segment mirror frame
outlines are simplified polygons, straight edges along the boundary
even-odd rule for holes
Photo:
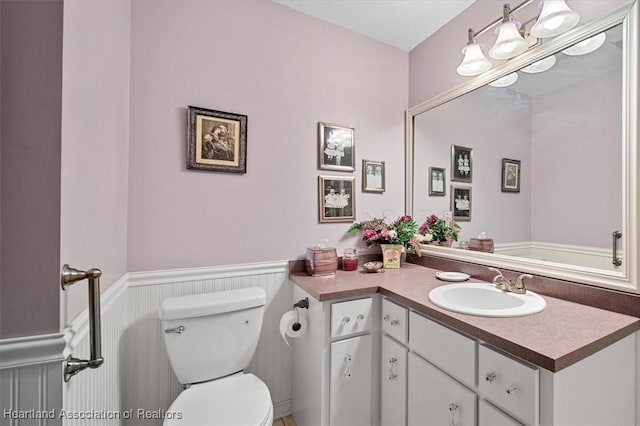
[[[542,44],[460,85],[407,110],[405,116],[405,212],[413,214],[413,133],[415,117],[420,114],[472,91],[502,76],[518,70],[527,65],[566,48],[581,40],[620,24],[625,42],[622,54],[622,97],[623,105],[622,124],[623,136],[622,177],[621,181],[623,221],[621,230],[624,236],[622,247],[625,260],[619,271],[611,271],[490,253],[479,252],[431,245],[422,245],[422,254],[437,257],[496,267],[553,278],[636,293],[640,293],[640,284],[638,280],[638,225],[640,190],[638,167],[640,160],[638,145],[639,120],[638,115],[638,59],[639,39],[638,27],[639,15],[638,0],[599,19],[573,29]]]

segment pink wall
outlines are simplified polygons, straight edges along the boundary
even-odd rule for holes
[[[62,1],[39,2],[2,2],[2,35],[2,88],[1,181],[2,275],[0,280],[2,288],[0,331],[1,338],[50,333],[58,330],[59,255],[60,185],[60,117],[62,26]]]
[[[390,217],[404,213],[404,111],[407,106],[408,54],[271,2],[144,1],[132,3],[131,78],[131,132],[128,243],[129,271],[191,267],[291,259],[304,255],[306,249],[325,237],[341,250],[358,242],[357,236],[344,237],[350,223],[318,224],[317,175],[356,176],[357,220],[385,213]],[[186,107],[190,105],[248,115],[248,150],[247,173],[242,175],[186,170]],[[322,121],[356,128],[356,173],[344,173],[318,170],[317,124]],[[387,191],[383,195],[361,193],[361,159],[386,160]]]
[[[62,110],[62,203],[60,233],[60,262],[82,269],[97,267],[103,270],[101,282],[103,291],[127,271],[127,219],[129,115],[129,75],[130,1],[64,1],[64,44]],[[62,327],[87,305],[87,286],[85,281],[60,294],[62,308],[60,323]]]

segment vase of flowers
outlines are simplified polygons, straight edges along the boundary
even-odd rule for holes
[[[420,242],[417,234],[419,227],[416,221],[409,215],[405,215],[400,217],[391,223],[387,223],[384,218],[375,218],[372,220],[353,223],[347,232],[362,232],[362,239],[368,247],[377,243],[382,248],[384,268],[399,268],[401,263],[402,253],[406,250],[420,255],[419,244]]]
[[[453,241],[457,241],[459,232],[461,231],[461,227],[451,219],[447,219],[439,218],[435,215],[430,215],[419,227],[418,234],[423,236],[425,241],[434,244],[450,247]]]

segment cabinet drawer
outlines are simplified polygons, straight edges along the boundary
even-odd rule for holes
[[[387,299],[383,299],[382,306],[382,331],[403,344],[407,345],[408,327],[408,310],[405,308]]]
[[[492,405],[482,399],[479,403],[479,415],[478,426],[522,426],[522,424],[516,421],[499,410]]]
[[[482,396],[513,416],[528,424],[537,424],[539,419],[539,373],[538,369],[523,363],[481,344],[479,348],[478,363],[479,379],[479,390]]]
[[[411,349],[432,363],[468,386],[474,388],[476,376],[475,364],[476,344],[474,340],[413,312],[410,312],[410,321],[409,337]]]
[[[411,352],[408,356],[408,425],[425,426],[429,425],[438,426],[448,425],[465,426],[474,426],[476,422],[476,394],[415,354]]]
[[[335,303],[331,305],[331,338],[348,336],[357,333],[368,331],[371,329],[371,319],[372,297]]]

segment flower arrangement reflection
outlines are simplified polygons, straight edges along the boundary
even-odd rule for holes
[[[419,227],[418,234],[425,238],[421,242],[444,243],[450,243],[458,240],[458,235],[461,230],[461,227],[451,219],[447,218],[445,219],[439,218],[435,215],[430,215]]]

